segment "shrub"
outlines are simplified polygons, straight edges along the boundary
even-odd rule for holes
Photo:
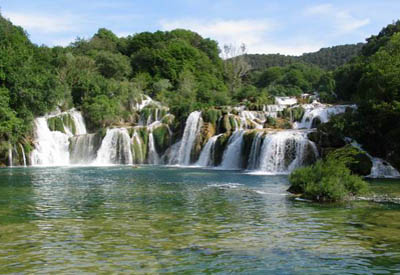
[[[292,172],[289,178],[291,185],[288,191],[292,193],[301,194],[305,198],[310,199],[315,201],[328,202],[342,201],[352,196],[367,192],[369,185],[358,176],[351,173],[351,171],[347,166],[355,161],[351,150],[345,147],[334,151],[329,154],[325,160],[319,160],[313,165],[308,167],[300,168]]]

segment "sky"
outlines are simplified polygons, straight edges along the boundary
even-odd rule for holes
[[[400,18],[400,0],[333,0],[329,1],[309,0],[195,0],[169,0],[161,1],[149,0],[143,1],[127,0],[0,0],[0,10],[2,15],[25,29],[34,43],[41,45],[54,46],[58,45],[65,46],[77,38],[90,38],[100,28],[104,27],[111,30],[118,36],[126,36],[145,31],[170,30],[177,28],[189,29],[218,42],[221,47],[226,44],[238,45],[245,43],[248,53],[277,53],[295,55],[316,51],[323,47],[362,42],[368,37],[379,32],[383,27]]]

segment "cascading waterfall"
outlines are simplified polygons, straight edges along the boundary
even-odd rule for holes
[[[46,117],[37,117],[34,122],[36,127],[35,136],[35,149],[32,153],[31,158],[32,165],[58,166],[69,165],[69,137],[68,135],[58,131],[50,131],[48,126]]]
[[[26,167],[27,165],[25,152],[24,148],[22,144],[19,144],[22,154],[23,162],[23,166]]]
[[[151,164],[160,164],[160,159],[157,153],[155,148],[153,132],[151,131],[150,130],[149,137],[149,149],[148,162]]]
[[[97,153],[97,157],[94,163],[98,165],[121,164],[132,164],[133,160],[131,149],[131,143],[129,135],[127,129],[123,128],[115,128],[113,129],[107,129],[107,132]]]
[[[70,138],[70,164],[89,164],[93,162],[96,158],[98,149],[101,142],[100,138],[95,134],[81,134],[83,135],[75,136]]]
[[[136,130],[134,130],[132,137],[132,144],[136,150],[134,149],[133,151],[135,159],[135,163],[143,163],[145,159],[145,156],[142,147],[142,141],[138,134]]]
[[[11,144],[9,144],[8,155],[9,162],[9,166],[12,167],[13,165],[13,156]]]
[[[238,114],[244,127],[241,128],[248,128],[248,121],[251,121],[254,125],[256,129],[262,129],[263,127],[264,126],[259,123],[266,120],[266,118],[264,114],[260,114],[260,112],[248,111],[242,111]]]
[[[370,157],[371,160],[373,165],[371,171],[370,175],[368,175],[368,177],[375,178],[396,178],[400,177],[400,173],[392,166],[390,164],[379,158]]]
[[[241,157],[242,153],[243,141],[243,137],[245,132],[243,130],[239,130],[235,132],[234,132],[230,138],[228,142],[228,146],[225,151],[223,155],[223,159],[221,164],[220,167],[226,169],[238,169],[242,168],[241,165],[242,158]]]
[[[68,113],[70,114],[75,125],[76,133],[74,134],[78,135],[82,135],[87,134],[87,132],[83,117],[82,116],[81,112],[78,111],[74,109],[73,109],[66,113]]]
[[[261,146],[263,139],[264,132],[258,132],[254,138],[252,144],[249,157],[248,165],[247,169],[249,170],[253,170],[257,168],[259,164],[259,158],[258,158],[260,150],[261,150]]]
[[[293,128],[296,129],[310,129],[314,127],[314,124],[317,118],[320,123],[324,123],[328,122],[331,116],[339,114],[345,112],[347,108],[355,108],[355,105],[346,105],[328,106],[321,104],[310,104],[305,106],[305,112],[301,122],[295,122]]]
[[[294,97],[275,97],[275,101],[277,105],[282,105],[284,106],[293,105],[297,103],[297,99]]]
[[[177,156],[177,164],[182,165],[190,165],[191,152],[193,148],[194,143],[197,136],[203,123],[201,116],[201,112],[195,111],[190,114],[186,121],[186,125],[184,131],[183,136],[180,142],[180,145]]]
[[[148,163],[151,164],[160,164],[160,158],[156,150],[155,145],[154,139],[153,130],[158,127],[161,126],[161,122],[157,121],[156,121],[151,124],[150,124],[148,128],[149,130],[149,139],[148,150],[149,148],[148,155]]]
[[[359,143],[351,138],[348,137],[344,139],[354,147],[357,148],[365,152],[365,153],[370,159],[372,163],[371,173],[366,177],[375,178],[396,178],[400,177],[400,174],[398,170],[397,170],[391,165],[387,162],[380,158],[374,157],[365,151]]]
[[[220,134],[215,136],[214,136],[209,139],[204,147],[201,152],[198,160],[195,165],[198,166],[205,167],[214,165],[213,164],[213,160],[212,156],[214,151],[215,144],[218,139],[222,134]]]
[[[263,105],[263,111],[249,111],[243,106],[233,108],[234,112],[228,115],[228,123],[225,116],[220,116],[217,121],[215,130],[217,134],[210,138],[203,147],[197,160],[192,159],[199,150],[197,141],[201,142],[200,131],[208,131],[208,127],[202,128],[203,120],[199,111],[192,112],[187,119],[181,140],[165,150],[162,159],[158,154],[155,142],[159,140],[159,136],[154,136],[153,130],[162,125],[168,129],[169,135],[173,136],[168,124],[170,120],[165,118],[168,109],[147,96],[142,96],[140,103],[132,99],[132,108],[139,112],[139,125],[134,126],[131,138],[126,128],[108,129],[103,141],[100,134],[87,134],[84,120],[80,112],[74,109],[64,112],[57,111],[44,117],[35,118],[35,148],[30,157],[32,165],[58,166],[73,164],[92,164],[97,165],[143,163],[157,164],[166,163],[187,166],[194,162],[196,166],[214,166],[214,156],[222,160],[220,167],[226,169],[239,169],[243,168],[271,173],[288,173],[297,167],[312,163],[318,156],[318,152],[314,143],[307,139],[307,130],[284,130],[268,133],[264,126],[270,117],[277,118],[279,113],[286,109],[301,106],[306,110],[301,122],[294,123],[293,129],[310,129],[316,126],[317,122],[324,123],[330,120],[330,116],[345,112],[347,108],[357,108],[353,105],[346,105],[330,106],[321,104],[315,101],[311,104],[296,105],[295,98],[277,98],[275,105]],[[400,173],[388,163],[381,159],[370,157],[373,163],[370,177],[400,177]],[[218,153],[216,149],[216,144],[221,134],[219,126],[222,122],[230,124],[233,132],[223,153],[218,142]],[[17,159],[26,166],[27,162],[23,145],[19,144],[21,150],[9,147],[8,156],[9,166],[15,165]],[[245,133],[254,128],[259,130],[253,135],[244,137]],[[250,152],[242,152],[245,143]],[[245,162],[243,156],[249,156]],[[192,152],[196,145],[196,153]],[[246,162],[248,167],[242,167]],[[65,133],[54,130],[59,129]]]
[[[309,162],[315,161],[318,156],[318,152],[314,143],[308,140],[306,136],[307,132],[291,130],[286,130],[273,133],[267,134],[264,139],[259,158],[257,170],[272,173],[288,173],[301,166],[307,164],[308,160],[311,159]]]
[[[263,110],[264,114],[268,116],[273,118],[277,118],[278,116],[278,112],[284,111],[283,110],[287,107],[283,105],[265,105],[264,107],[263,105]]]

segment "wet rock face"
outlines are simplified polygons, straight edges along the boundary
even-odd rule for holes
[[[316,144],[321,156],[322,157],[326,157],[328,154],[336,149],[341,148],[347,144],[338,134],[328,130],[330,130],[327,125],[320,125],[316,131],[308,134],[308,138]],[[360,151],[360,153],[355,156],[355,163],[350,165],[349,169],[351,169],[353,173],[363,176],[366,176],[370,174],[372,166],[372,161],[364,152]]]
[[[214,153],[214,160],[215,166],[219,166],[221,164],[223,157],[224,152],[228,144],[229,138],[232,135],[229,133],[227,133],[223,135],[216,141]]]
[[[338,148],[342,147],[346,145],[345,141],[340,137],[339,136],[332,133],[326,132],[321,129],[318,129],[317,131],[309,133],[308,138],[315,143],[320,151],[323,151],[323,149],[330,148]]]
[[[363,176],[366,176],[370,174],[373,165],[371,159],[364,153],[360,151],[360,153],[354,157],[356,162],[357,163],[351,164],[349,168],[351,169],[353,173]]]

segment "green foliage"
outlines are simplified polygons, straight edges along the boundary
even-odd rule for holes
[[[347,199],[351,196],[362,194],[368,191],[368,184],[358,176],[352,174],[350,169],[347,166],[355,162],[354,157],[357,152],[347,148],[337,150],[328,155],[326,159],[317,161],[314,165],[307,167],[300,168],[292,172],[289,178],[291,185],[288,191],[293,193],[302,194],[303,197],[314,201],[329,202],[341,201]]]
[[[94,56],[98,71],[105,77],[109,78],[113,78],[121,80],[130,76],[132,72],[132,68],[130,64],[129,58],[119,53],[113,53],[104,51],[100,51]]]
[[[89,125],[92,126],[89,128],[96,128],[100,127],[101,128],[110,125],[118,120],[119,114],[119,103],[114,99],[110,99],[104,95],[100,95],[93,98],[82,106],[84,113]]]
[[[372,155],[381,157],[387,160],[397,168],[400,168],[400,147],[397,141],[400,133],[400,86],[400,32],[400,21],[388,26],[381,31],[378,36],[373,36],[367,40],[368,42],[364,47],[361,56],[349,64],[340,69],[335,72],[336,86],[336,93],[339,100],[352,100],[356,102],[359,107],[356,113],[351,116],[346,118],[348,121],[342,125],[343,131],[350,136],[354,138],[364,146]]]
[[[0,88],[0,140],[7,140],[13,142],[15,142],[17,138],[23,134],[24,124],[23,120],[17,117],[15,112],[9,105],[10,100],[9,95],[9,91],[5,88]]]
[[[321,69],[332,70],[345,64],[358,55],[363,47],[362,43],[351,45],[343,45],[320,49],[319,51],[311,53],[306,53],[300,56],[289,56],[278,54],[249,54],[245,55],[246,60],[254,71],[263,71],[271,67],[284,67],[296,63],[303,63],[320,67]]]
[[[218,119],[221,117],[222,113],[222,111],[217,109],[211,108],[202,111],[202,117],[204,122],[208,122],[216,126],[217,124]]]
[[[268,124],[268,126],[273,127],[275,127],[277,124],[277,122],[275,118],[268,116],[266,120],[266,124]]]
[[[64,125],[65,126],[69,128],[73,135],[74,134],[75,136],[76,132],[76,126],[74,121],[70,114],[65,114],[63,115],[62,116],[62,121]]]
[[[281,112],[278,113],[280,117],[288,120],[293,122],[300,121],[301,121],[305,112],[304,108],[300,106],[292,108],[286,108]]]
[[[259,88],[265,87],[270,95],[281,96],[296,96],[305,93],[312,93],[314,89],[318,88],[322,76],[324,75],[322,70],[315,66],[312,66],[298,63],[282,67],[273,67],[269,68],[259,75],[256,84]]]

